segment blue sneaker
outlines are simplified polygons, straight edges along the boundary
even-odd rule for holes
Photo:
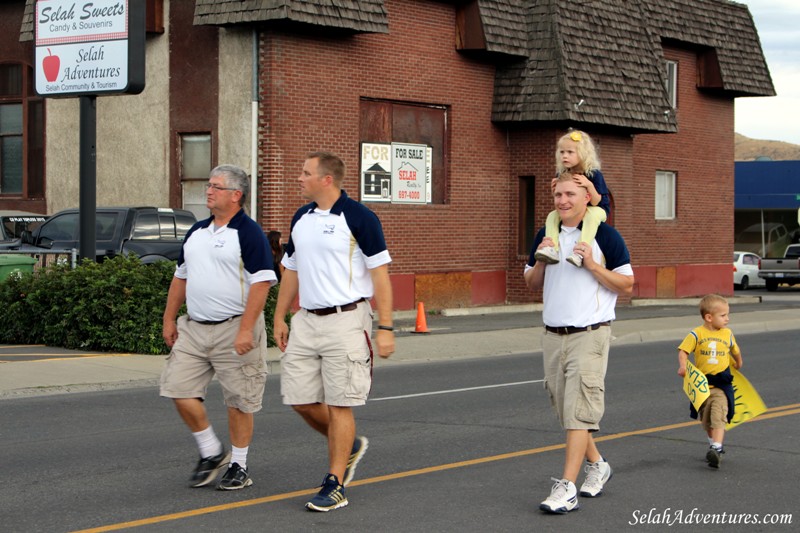
[[[357,436],[354,441],[351,453],[344,473],[342,486],[347,486],[353,478],[358,463],[362,459],[368,448],[369,442],[367,438],[362,436]]]
[[[306,508],[311,511],[326,512],[347,506],[349,503],[344,493],[344,487],[339,482],[338,478],[332,474],[326,474],[322,487],[318,494],[306,503]]]

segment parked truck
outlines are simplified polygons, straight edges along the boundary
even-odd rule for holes
[[[118,255],[136,254],[145,264],[163,260],[176,260],[179,255],[183,238],[196,220],[193,212],[177,209],[149,207],[98,207],[96,213],[96,254],[97,260]],[[16,247],[10,248],[25,253],[33,253],[44,250],[67,250],[79,247],[79,209],[67,209],[53,215],[33,232],[25,231]]]
[[[762,258],[759,263],[759,271],[758,276],[764,279],[767,291],[776,291],[779,284],[784,283],[790,285],[800,284],[800,244],[792,244],[787,247],[783,258]]]

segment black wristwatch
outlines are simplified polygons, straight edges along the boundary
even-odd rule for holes
[[[394,331],[394,330],[393,326],[378,325],[377,327],[379,330]]]

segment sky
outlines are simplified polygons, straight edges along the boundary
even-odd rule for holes
[[[753,17],[777,96],[773,97],[740,97],[735,99],[735,131],[752,139],[775,140],[800,144],[800,0],[736,0],[737,2],[747,5]]]

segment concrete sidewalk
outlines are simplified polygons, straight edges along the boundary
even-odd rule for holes
[[[62,393],[92,391],[157,385],[165,357],[133,354],[119,354],[85,357],[61,357],[57,359],[11,362],[0,365],[0,399]],[[540,352],[542,326],[506,328],[507,322],[497,308],[491,309],[472,309],[469,313],[481,315],[480,319],[496,328],[483,331],[451,331],[445,327],[436,332],[416,335],[398,332],[396,353],[388,360],[376,358],[376,367],[431,361]],[[676,347],[688,331],[701,323],[694,301],[688,300],[684,316],[621,319],[612,323],[613,345],[662,341],[673,341]],[[783,330],[800,330],[800,307],[737,312],[733,306],[731,327],[736,335]],[[279,373],[279,350],[270,347],[268,357],[271,374]],[[519,309],[510,307],[512,312],[521,313]],[[402,314],[397,322],[403,323]]]

